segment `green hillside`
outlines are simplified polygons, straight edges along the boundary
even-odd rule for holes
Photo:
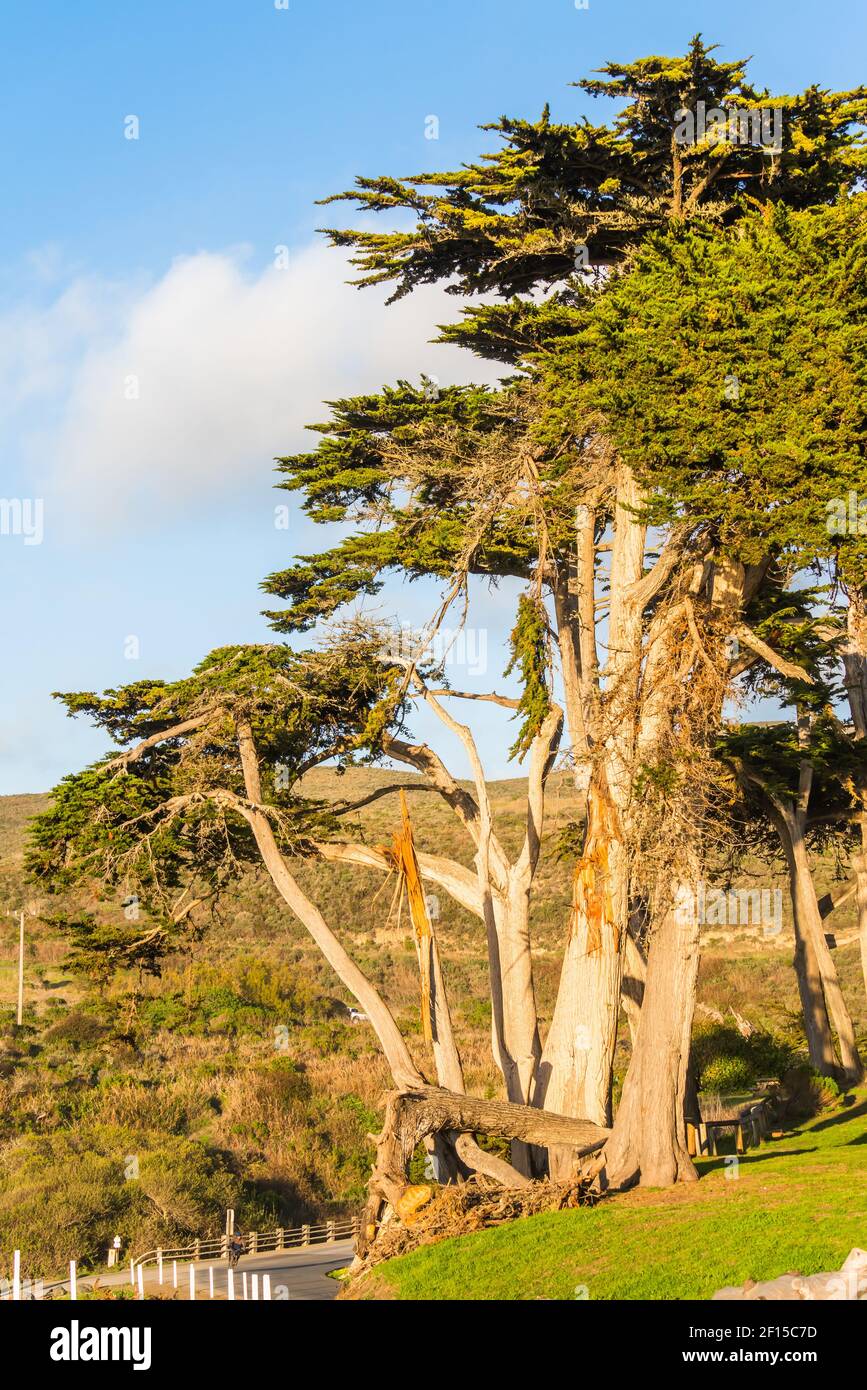
[[[667,1190],[641,1190],[604,1200],[596,1207],[551,1213],[429,1246],[379,1266],[356,1286],[357,1298],[461,1300],[610,1299],[706,1299],[723,1286],[770,1279],[792,1269],[807,1274],[839,1268],[851,1248],[864,1246],[867,1229],[867,1089],[861,1088],[848,1098],[849,1104],[799,1126],[783,1140],[762,1145],[738,1160],[719,1158],[699,1162],[702,1182]]]
[[[0,1251],[27,1250],[30,1273],[54,1274],[71,1255],[86,1265],[99,1263],[114,1233],[136,1249],[221,1229],[223,1206],[234,1204],[246,1229],[313,1220],[355,1208],[363,1197],[379,1103],[390,1082],[371,1031],[348,1020],[348,995],[264,878],[253,873],[240,884],[190,951],[169,958],[159,979],[127,971],[99,984],[68,968],[68,943],[44,918],[67,904],[35,895],[24,881],[22,857],[26,822],[48,798],[21,796],[0,800]],[[763,1072],[765,1055],[743,1043],[728,1012],[734,1007],[754,1025],[797,1047],[800,1030],[789,933],[763,941],[752,928],[707,931],[699,994],[700,1054],[705,1061],[732,1054]],[[417,963],[406,917],[398,920],[392,884],[371,871],[307,863],[298,876],[390,1003],[422,1068],[429,1067],[419,1025]],[[500,1078],[492,1063],[482,926],[441,894],[434,907],[468,1085],[478,1095],[500,1095]],[[556,859],[555,840],[574,815],[574,796],[566,778],[553,783],[547,842],[532,921],[541,1008],[550,1018],[570,895],[571,857]],[[408,786],[418,845],[469,861],[461,829],[447,808],[412,776],[359,768],[342,776],[320,770],[308,780],[312,793],[354,801],[387,784]],[[835,928],[838,968],[862,1034],[867,1024],[851,908]],[[382,796],[347,822],[347,835],[388,842],[398,822],[397,796]],[[504,839],[514,845],[521,834],[522,781],[495,783],[494,808]],[[12,915],[23,901],[28,904],[24,1029],[13,1028],[17,973],[17,919]],[[621,1079],[628,1059],[628,1032],[624,1026],[616,1066]],[[780,884],[762,865],[749,865],[749,880]],[[830,887],[834,867],[820,865],[820,886]],[[616,1221],[613,1206],[592,1220]],[[136,1158],[138,1178],[129,1179],[130,1157]]]

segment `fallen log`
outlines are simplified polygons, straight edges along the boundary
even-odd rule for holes
[[[773,1280],[757,1283],[749,1279],[741,1286],[729,1286],[715,1292],[711,1301],[846,1301],[867,1300],[867,1251],[854,1247],[839,1270],[802,1277],[797,1271],[789,1272]]]
[[[368,1187],[369,1196],[358,1244],[358,1255],[362,1258],[376,1234],[383,1208],[389,1209],[387,1219],[410,1220],[432,1194],[433,1189],[420,1184],[409,1186],[407,1176],[409,1162],[419,1143],[434,1135],[451,1135],[457,1152],[471,1166],[514,1188],[529,1182],[504,1160],[485,1153],[472,1141],[465,1143],[458,1137],[477,1134],[500,1137],[546,1148],[554,1145],[569,1146],[577,1158],[600,1149],[611,1132],[591,1122],[504,1101],[482,1099],[431,1086],[389,1093],[386,1099],[382,1132],[369,1136],[376,1145],[376,1160]]]

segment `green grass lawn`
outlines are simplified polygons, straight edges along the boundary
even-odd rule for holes
[[[379,1266],[370,1277],[370,1296],[411,1300],[656,1299],[707,1299],[722,1285],[772,1278],[791,1269],[808,1273],[837,1268],[853,1246],[867,1246],[867,1088],[853,1093],[850,1104],[805,1123],[781,1141],[771,1141],[741,1157],[736,1170],[723,1158],[701,1161],[701,1181],[668,1190],[640,1190],[607,1199],[594,1208],[546,1214],[423,1248]]]

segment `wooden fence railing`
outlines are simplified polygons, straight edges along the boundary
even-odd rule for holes
[[[242,1234],[245,1256],[295,1249],[357,1237],[361,1217],[354,1216],[291,1228],[279,1228],[266,1232],[248,1232]],[[166,1266],[186,1264],[204,1265],[228,1259],[230,1236],[197,1239],[179,1247],[159,1247],[129,1259],[129,1281],[134,1287],[140,1282],[146,1267],[155,1266],[162,1284]],[[94,1274],[76,1275],[76,1262],[71,1263],[69,1279],[45,1282],[41,1280],[33,1282],[20,1276],[20,1257],[16,1251],[14,1280],[0,1280],[0,1301],[36,1298],[40,1299],[67,1292],[75,1296],[75,1288],[80,1280],[82,1288],[86,1288],[105,1275]]]
[[[244,1255],[292,1249],[357,1236],[360,1217],[354,1217],[330,1220],[319,1224],[308,1224],[295,1228],[279,1228],[270,1232],[250,1232],[243,1234]],[[196,1263],[228,1258],[228,1248],[231,1237],[224,1235],[210,1239],[198,1239],[184,1246],[172,1248],[156,1248],[134,1258],[130,1261],[131,1277],[141,1267],[171,1263]]]

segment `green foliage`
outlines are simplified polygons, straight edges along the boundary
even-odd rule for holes
[[[750,213],[726,234],[704,226],[677,226],[645,243],[628,274],[615,278],[599,298],[576,342],[561,339],[546,360],[544,371],[555,406],[545,428],[556,435],[557,424],[600,409],[609,435],[655,495],[649,518],[659,523],[685,516],[711,527],[719,547],[749,563],[770,554],[787,554],[801,561],[838,555],[843,572],[856,580],[867,573],[867,539],[829,533],[827,504],[863,486],[865,424],[867,420],[867,276],[867,196],[859,195],[829,207],[794,213],[778,207],[769,215]]]
[[[187,1240],[208,1230],[220,1231],[225,1205],[245,1206],[243,1186],[226,1166],[223,1157],[192,1141],[168,1136],[151,1137],[107,1126],[82,1126],[75,1130],[23,1137],[0,1151],[0,1222],[4,1249],[25,1249],[31,1278],[55,1274],[71,1257],[78,1260],[82,1270],[102,1263],[114,1236],[120,1233],[124,1246],[141,1250]],[[246,1204],[250,1217],[256,1212],[255,1202]]]
[[[630,63],[610,63],[600,75],[576,84],[586,92],[618,102],[620,111],[609,124],[552,122],[547,106],[536,122],[505,117],[483,128],[496,134],[503,146],[456,171],[424,174],[403,181],[389,177],[357,179],[355,189],[339,195],[366,213],[408,213],[413,221],[408,231],[328,230],[333,245],[352,248],[361,284],[393,283],[395,299],[426,283],[449,281],[454,293],[496,292],[507,297],[575,279],[575,251],[586,246],[592,265],[618,263],[643,237],[676,216],[704,216],[718,223],[738,218],[742,195],[806,208],[855,188],[866,167],[862,126],[867,108],[865,89],[835,93],[812,87],[798,96],[773,95],[748,83],[745,62],[721,63],[697,36],[682,57],[649,56]],[[694,108],[701,99],[707,107],[784,108],[783,151],[771,161],[766,151],[748,143],[728,146],[723,153],[709,140],[684,149],[678,162],[673,135],[679,108]]]
[[[843,1096],[838,1083],[832,1078],[823,1076],[807,1064],[802,1062],[788,1070],[783,1079],[786,1098],[786,1116],[794,1120],[812,1116],[821,1111],[837,1105]]]
[[[684,55],[610,64],[579,87],[621,105],[609,124],[554,124],[546,108],[537,123],[505,118],[487,127],[502,139],[504,148],[454,172],[407,179],[360,178],[355,191],[340,194],[366,212],[409,212],[413,224],[403,231],[330,231],[332,243],[353,248],[362,284],[391,282],[397,298],[421,284],[444,282],[455,293],[495,292],[503,302],[471,306],[441,336],[521,371],[497,387],[416,388],[405,382],[334,404],[316,451],[282,459],[283,486],[303,492],[305,509],[317,520],[352,522],[354,534],[266,579],[264,588],[290,605],[267,614],[280,631],[302,630],[354,599],[378,592],[388,573],[447,578],[457,572],[535,579],[542,543],[534,511],[517,483],[532,457],[545,512],[545,587],[568,579],[576,509],[594,472],[588,445],[607,430],[649,483],[657,520],[678,519],[706,529],[705,544],[748,556],[775,547],[846,556],[845,573],[858,574],[858,538],[830,543],[822,501],[846,496],[861,461],[863,378],[863,239],[852,194],[864,183],[867,89],[776,96],[750,85],[744,61],[724,63],[696,36]],[[700,143],[678,149],[671,136],[679,109],[782,107],[784,149],[772,158],[756,145]],[[590,276],[575,267],[578,251],[612,274]],[[741,395],[735,403],[728,386],[736,377]]]
[[[510,637],[511,657],[504,674],[509,675],[517,664],[520,669],[522,692],[519,703],[518,717],[522,720],[518,735],[510,750],[510,757],[522,760],[541,728],[550,710],[548,639],[547,617],[541,599],[522,594],[519,599],[517,620]]]
[[[351,521],[354,532],[323,554],[302,557],[287,570],[267,577],[264,590],[289,601],[290,608],[267,613],[279,630],[304,630],[354,598],[378,593],[388,573],[397,569],[411,580],[427,575],[448,579],[462,563],[477,573],[526,576],[531,572],[536,543],[522,507],[493,504],[491,499],[515,490],[511,455],[525,428],[520,392],[472,386],[443,388],[434,396],[403,381],[381,392],[333,402],[331,420],[313,427],[323,436],[315,452],[280,458],[281,487],[304,493],[304,508],[315,521]],[[488,479],[489,498],[480,497],[477,476],[483,471]],[[371,511],[377,516],[374,529],[368,529]]]
[[[713,1058],[701,1071],[700,1086],[703,1091],[717,1092],[724,1095],[736,1093],[749,1088],[755,1080],[754,1069],[746,1059],[731,1056]]]
[[[788,1040],[758,1029],[746,1039],[736,1027],[725,1024],[706,1024],[694,1030],[692,1042],[692,1061],[698,1076],[700,1089],[706,1091],[735,1092],[750,1088],[758,1079],[765,1077],[782,1077],[798,1058],[797,1048]]]
[[[171,970],[166,977],[166,987],[157,994],[145,997],[138,1005],[138,1016],[146,1027],[174,1029],[193,1035],[219,1033],[231,1036],[254,1036],[274,1042],[276,1028],[303,1024],[320,1025],[326,1020],[328,1004],[291,968],[252,957],[241,956],[227,967],[205,964],[187,975]]]
[[[345,629],[329,648],[297,653],[284,646],[225,647],[210,654],[187,679],[170,684],[139,682],[99,697],[89,693],[61,696],[71,714],[84,713],[127,749],[63,780],[54,793],[50,807],[34,820],[26,865],[50,895],[86,885],[97,890],[98,910],[57,921],[71,937],[71,964],[97,978],[126,963],[157,973],[164,955],[199,938],[208,911],[259,856],[245,809],[249,802],[239,746],[238,723],[250,726],[261,783],[261,793],[277,843],[284,853],[304,856],[314,835],[327,836],[338,824],[329,806],[302,795],[297,784],[304,772],[322,761],[377,757],[383,732],[392,724],[402,727],[398,674],[382,660],[380,633],[356,626]],[[135,928],[119,917],[123,902],[134,904]]]
[[[747,843],[753,840],[756,832],[770,834],[772,845],[777,843],[773,814],[774,804],[795,804],[803,767],[807,762],[813,771],[809,805],[816,824],[807,828],[808,838],[821,846],[832,832],[845,837],[851,833],[851,822],[858,809],[858,788],[867,776],[867,747],[853,738],[832,712],[826,710],[805,724],[786,723],[770,727],[745,724],[725,730],[717,742],[717,756],[736,773],[741,800],[737,815],[746,828]]]

